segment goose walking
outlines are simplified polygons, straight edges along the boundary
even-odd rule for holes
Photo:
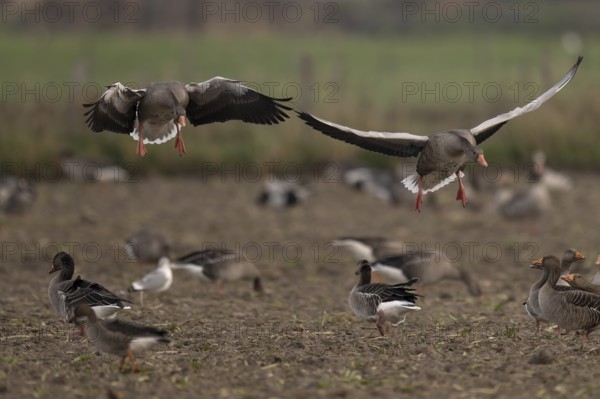
[[[54,256],[52,266],[48,274],[58,272],[60,273],[51,279],[48,288],[48,295],[51,306],[55,313],[66,320],[71,309],[77,305],[83,303],[88,304],[100,319],[115,317],[116,313],[124,309],[130,309],[129,305],[131,302],[116,295],[97,283],[84,280],[79,276],[72,280],[74,273],[74,260],[67,252],[59,252]]]
[[[129,358],[132,372],[138,370],[133,354],[144,350],[158,343],[163,343],[167,344],[171,341],[167,338],[167,332],[153,327],[148,327],[135,323],[122,321],[117,319],[113,320],[99,320],[93,310],[86,304],[81,304],[74,308],[70,315],[70,320],[86,318],[86,336],[96,347],[99,351],[116,355],[121,357],[119,371],[123,371],[126,359]]]
[[[547,277],[546,281],[539,291],[539,301],[542,317],[550,322],[558,325],[559,329],[562,328],[566,330],[583,330],[584,334],[583,339],[587,340],[590,333],[600,326],[600,296],[587,292],[579,290],[572,290],[560,291],[556,289],[556,284],[560,276],[560,261],[554,256],[550,255],[536,260],[532,263],[531,267],[541,269]]]
[[[364,260],[358,263],[358,268],[356,272],[359,277],[358,282],[351,292],[348,300],[350,307],[356,316],[364,320],[375,323],[382,337],[386,334],[385,326],[386,322],[390,322],[393,326],[397,326],[405,321],[407,313],[422,309],[414,304],[418,296],[413,293],[413,289],[409,287],[418,279],[414,279],[402,284],[390,285],[378,283],[371,283],[371,267],[368,261]]]
[[[524,308],[530,317],[536,321],[536,330],[538,333],[542,322],[547,322],[548,320],[543,317],[539,301],[539,294],[540,290],[544,285],[548,279],[549,273],[544,272],[540,278],[531,286],[528,297],[523,304]],[[578,251],[570,247],[569,249],[565,250],[560,261],[559,272],[560,276],[566,275],[570,272],[573,263],[585,259],[585,257]],[[573,289],[567,284],[559,284],[563,280],[559,280],[553,289],[560,291],[564,291]]]
[[[138,280],[134,281],[128,289],[129,292],[140,292],[140,305],[143,306],[143,294],[145,291],[162,292],[169,289],[173,281],[173,277],[170,260],[166,257],[162,257],[158,263],[158,267]]]
[[[371,131],[362,131],[323,120],[304,112],[298,112],[299,117],[308,125],[320,132],[333,138],[353,144],[368,150],[399,157],[418,157],[416,174],[407,177],[403,181],[406,188],[417,195],[415,210],[420,212],[423,194],[437,190],[458,178],[459,187],[456,198],[466,207],[467,199],[461,179],[463,166],[469,161],[477,161],[481,166],[487,167],[482,148],[477,147],[491,136],[510,120],[535,110],[561,90],[573,78],[582,59],[581,56],[561,81],[528,104],[483,122],[471,129],[452,129],[424,136],[407,133],[395,133]]]
[[[263,288],[259,271],[256,265],[244,259],[240,259],[233,250],[222,249],[204,249],[206,250],[196,251],[183,256],[172,263],[172,268],[186,270],[193,275],[207,282],[216,283],[218,292],[224,293],[224,283],[240,280],[251,280],[253,284],[253,290],[258,293],[263,293]]]
[[[142,89],[133,89],[125,86],[118,82],[108,87],[97,102],[83,105],[88,109],[85,113],[87,124],[94,133],[106,130],[118,133],[130,134],[137,142],[136,155],[144,156],[147,152],[144,144],[161,144],[176,137],[175,146],[181,155],[187,153],[180,130],[186,125],[186,118],[195,126],[232,120],[239,120],[250,123],[268,125],[281,123],[289,116],[284,112],[292,109],[282,104],[292,98],[272,98],[243,85],[239,81],[216,77],[204,82],[185,84],[177,81],[152,83]]]

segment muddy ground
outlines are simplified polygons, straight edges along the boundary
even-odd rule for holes
[[[214,179],[204,183],[198,178],[149,178],[126,184],[39,183],[37,203],[28,215],[1,218],[2,257],[0,287],[0,397],[105,397],[111,391],[123,397],[191,398],[196,397],[280,398],[345,397],[385,398],[410,397],[478,398],[599,397],[600,333],[594,333],[586,344],[573,336],[558,337],[550,326],[537,335],[521,304],[538,272],[528,268],[528,261],[548,253],[560,255],[566,247],[575,247],[589,257],[577,270],[591,276],[598,249],[600,178],[581,174],[572,193],[556,195],[553,210],[541,223],[507,223],[490,206],[479,212],[466,211],[452,199],[456,186],[447,187],[439,200],[442,210],[436,210],[426,203],[422,214],[414,213],[412,201],[395,208],[337,183],[312,183],[312,195],[304,205],[284,212],[254,205],[261,184]],[[116,291],[124,290],[136,277],[154,267],[126,262],[122,241],[126,236],[143,226],[153,226],[168,235],[178,255],[209,242],[228,246],[257,261],[264,276],[265,296],[256,296],[247,282],[226,286],[226,295],[219,295],[212,286],[177,272],[172,288],[162,295],[146,294],[144,308],[137,307],[119,316],[168,329],[174,342],[138,356],[140,373],[118,373],[118,358],[106,354],[98,355],[90,343],[80,338],[66,342],[67,326],[52,313],[47,298],[49,260],[59,248],[70,250],[76,260],[76,273]],[[378,235],[440,249],[478,278],[485,292],[482,298],[471,297],[460,282],[449,281],[426,289],[418,303],[423,309],[411,315],[404,326],[392,330],[392,336],[381,338],[373,324],[359,321],[348,309],[347,296],[355,281],[353,258],[328,246],[330,239],[346,235]]]

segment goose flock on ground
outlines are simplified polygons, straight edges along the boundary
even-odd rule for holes
[[[418,157],[415,175],[381,175],[365,167],[350,168],[343,173],[343,182],[389,203],[399,202],[402,195],[397,186],[401,184],[417,195],[415,209],[421,212],[424,195],[458,180],[457,200],[467,206],[467,192],[484,190],[481,184],[464,179],[465,163],[473,161],[485,167],[487,163],[480,145],[509,121],[537,109],[571,82],[582,60],[580,56],[576,63],[559,82],[528,104],[485,121],[470,129],[451,129],[427,136],[358,130],[329,122],[288,106],[289,98],[272,98],[243,85],[240,81],[217,77],[201,83],[160,82],[138,90],[116,83],[108,87],[97,102],[86,105],[86,123],[93,132],[109,131],[130,134],[138,143],[135,151],[140,157],[148,153],[144,144],[160,144],[176,138],[175,146],[181,156],[186,152],[181,131],[188,119],[193,126],[233,120],[266,125],[279,124],[289,118],[287,111],[295,111],[307,125],[328,136],[373,151],[396,157]],[[333,245],[347,250],[357,262],[358,281],[349,293],[348,304],[358,319],[374,323],[381,336],[389,334],[389,327],[403,324],[410,313],[422,309],[418,304],[423,288],[447,279],[462,281],[472,296],[482,296],[482,288],[466,269],[449,261],[438,251],[406,248],[399,242],[380,237],[342,237],[332,241]],[[49,281],[48,294],[51,307],[60,318],[78,326],[99,351],[119,356],[122,371],[128,358],[132,371],[137,369],[134,354],[155,344],[169,344],[169,339],[166,331],[117,318],[116,314],[137,305],[129,299],[113,293],[98,283],[75,277],[75,262],[69,253],[59,252],[54,256],[50,273],[58,273]],[[215,285],[217,292],[223,293],[225,283],[248,279],[256,295],[265,291],[259,268],[234,252],[223,248],[200,249],[172,259],[169,241],[157,230],[143,229],[126,239],[125,248],[128,256],[136,262],[158,264],[156,269],[132,282],[128,291],[141,293],[139,306],[143,306],[143,292],[167,292],[178,269]],[[523,305],[539,331],[541,323],[556,325],[559,331],[581,333],[585,340],[600,324],[600,271],[589,281],[580,275],[572,273],[572,265],[586,258],[578,251],[569,247],[560,260],[551,254],[537,259],[530,266],[543,272],[541,277],[533,284]],[[531,176],[533,183],[523,191],[511,191],[499,183],[493,190],[497,209],[504,217],[520,219],[539,216],[549,205],[548,191],[569,187],[570,181],[545,166],[545,155],[540,152],[534,155]],[[276,179],[267,183],[257,202],[277,209],[297,205],[308,197],[310,190],[303,185]],[[0,205],[4,208],[14,206],[12,196],[35,197],[35,191],[18,179],[0,186]],[[62,163],[76,165],[69,154],[64,154]]]

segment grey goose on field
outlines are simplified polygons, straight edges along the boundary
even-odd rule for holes
[[[121,357],[119,371],[123,371],[126,358],[130,358],[131,372],[136,371],[137,368],[133,354],[144,350],[158,343],[163,343],[167,344],[171,341],[167,338],[167,332],[153,327],[144,326],[136,323],[123,321],[118,319],[108,320],[99,320],[93,310],[86,304],[80,304],[70,312],[70,320],[85,319],[86,329],[86,335],[90,342],[94,344],[99,351],[116,355]]]
[[[255,264],[237,255],[234,251],[222,248],[209,248],[202,250],[192,252],[179,258],[171,263],[172,269],[178,269],[185,270],[204,281],[215,283],[219,293],[224,293],[224,283],[241,280],[252,280],[254,292],[263,293],[263,288],[260,273]]]
[[[573,78],[582,59],[580,56],[577,61],[562,80],[528,104],[485,121],[470,129],[452,129],[425,136],[403,133],[368,131],[362,131],[323,120],[304,112],[297,112],[300,118],[308,125],[320,132],[333,138],[376,152],[398,157],[418,157],[416,173],[404,179],[403,183],[412,193],[417,193],[416,210],[420,212],[423,195],[443,187],[458,178],[459,187],[456,198],[465,206],[467,201],[461,179],[463,166],[469,161],[476,161],[483,166],[487,166],[480,144],[490,137],[510,120],[535,110],[561,90]]]
[[[402,284],[390,285],[379,283],[371,283],[371,268],[368,261],[364,260],[358,263],[358,268],[356,272],[359,277],[358,283],[352,290],[348,299],[350,307],[355,315],[364,320],[375,323],[382,337],[386,334],[386,323],[390,322],[393,326],[397,326],[405,321],[407,313],[422,309],[415,304],[418,295],[414,294],[413,289],[409,287],[419,279],[414,279]]]
[[[583,339],[587,340],[590,333],[600,326],[600,295],[598,295],[576,289],[570,290],[557,290],[556,284],[560,276],[560,261],[554,256],[550,255],[536,260],[532,263],[531,267],[541,269],[546,277],[546,281],[539,291],[539,303],[542,316],[545,320],[558,325],[558,327],[568,331],[581,330],[584,332]]]
[[[546,282],[549,274],[543,273],[542,275],[530,288],[528,297],[523,304],[524,308],[530,317],[536,321],[536,331],[540,331],[540,323],[549,321],[543,317],[539,301],[539,292]],[[569,274],[573,263],[586,258],[578,251],[570,247],[569,249],[565,250],[561,259],[559,269],[559,275],[563,276]],[[563,280],[559,280],[554,288],[557,290],[562,291],[572,289],[566,283],[563,285],[558,283]]]
[[[149,228],[142,228],[130,236],[125,241],[125,249],[129,258],[140,263],[154,263],[158,262],[160,258],[170,256],[170,245],[166,237],[160,231]]]
[[[345,236],[331,241],[331,244],[337,247],[347,249],[356,261],[365,260],[372,262],[385,255],[397,254],[403,250],[403,242],[390,240],[384,237],[372,236]]]
[[[79,276],[72,280],[74,273],[74,260],[67,252],[59,252],[54,256],[51,269],[49,270],[49,274],[60,272],[56,276],[51,279],[48,288],[48,295],[51,306],[55,313],[66,320],[71,309],[77,305],[83,303],[88,304],[100,319],[113,317],[118,312],[124,309],[130,309],[129,305],[131,302],[116,295],[111,292],[98,283],[88,281],[83,279]]]
[[[243,85],[240,81],[217,77],[204,82],[187,84],[175,81],[152,83],[142,89],[135,89],[127,87],[118,82],[108,87],[97,102],[83,105],[89,109],[85,112],[87,126],[94,132],[100,132],[106,130],[118,133],[130,134],[138,142],[136,154],[143,157],[147,152],[144,144],[160,144],[177,137],[175,146],[181,155],[186,152],[180,129],[186,125],[186,118],[195,126],[232,120],[239,120],[250,123],[268,125],[281,123],[289,116],[284,112],[292,109],[282,104],[292,98],[272,98]]]

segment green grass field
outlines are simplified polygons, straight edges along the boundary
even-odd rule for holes
[[[59,150],[66,147],[87,155],[100,155],[122,162],[135,162],[143,170],[158,170],[168,173],[196,170],[199,161],[289,161],[307,163],[319,160],[361,159],[373,164],[388,164],[395,161],[333,140],[312,131],[295,118],[284,125],[265,127],[234,122],[184,129],[189,154],[180,160],[171,144],[150,147],[145,161],[136,160],[133,141],[124,135],[91,133],[84,124],[82,103],[94,100],[100,87],[118,81],[140,87],[151,81],[171,80],[200,81],[219,76],[242,79],[269,95],[295,97],[293,106],[340,123],[367,130],[406,131],[425,134],[450,127],[471,127],[488,118],[523,104],[559,80],[577,58],[562,47],[560,37],[484,33],[474,36],[463,33],[450,35],[374,37],[327,34],[278,35],[255,33],[250,35],[197,33],[193,35],[173,34],[90,35],[0,35],[0,48],[3,58],[0,158],[5,162],[43,162],[52,160]],[[575,168],[600,168],[600,153],[598,125],[600,48],[596,37],[583,37],[585,59],[574,81],[540,110],[511,122],[497,135],[483,145],[488,159],[506,163],[525,160],[535,148],[547,151],[551,164]]]

